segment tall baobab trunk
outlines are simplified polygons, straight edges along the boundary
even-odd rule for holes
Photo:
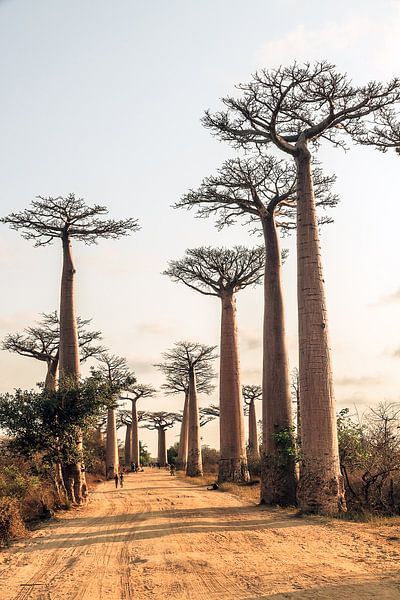
[[[139,442],[138,421],[138,417],[137,413],[136,400],[133,400],[132,403],[132,462],[139,466],[140,464],[140,453]]]
[[[346,510],[343,483],[340,470],[336,422],[336,410],[332,382],[332,376],[327,321],[327,313],[324,286],[311,166],[311,156],[305,142],[301,140],[297,145],[297,239],[298,287],[299,356],[300,404],[302,459],[298,492],[299,509],[306,512],[333,514]]]
[[[67,491],[66,489],[63,475],[61,461],[54,464],[54,484],[59,501],[63,504],[67,503],[68,497]],[[56,377],[58,368],[59,353],[57,350],[56,356],[48,361],[47,366],[47,372],[44,386],[47,391],[55,391],[57,386],[57,381]]]
[[[59,357],[60,385],[78,384],[80,375],[79,349],[74,298],[74,283],[75,269],[72,257],[71,242],[66,232],[62,237],[63,259],[63,266],[61,284],[60,315],[60,336]],[[66,475],[65,482],[69,499],[80,503],[87,494],[87,487],[82,462],[65,465],[64,471]],[[82,435],[77,440],[78,450],[82,451]]]
[[[240,378],[240,371],[236,314],[236,301],[233,293],[226,292],[221,297],[222,306],[221,317],[220,381],[220,457],[218,478],[219,482],[230,481],[242,482],[249,480],[249,476],[245,446],[244,419],[242,404]]]
[[[255,405],[254,399],[251,399],[249,406],[249,416],[248,420],[249,428],[249,456],[256,460],[260,458],[258,438],[257,425]]]
[[[166,438],[166,433],[165,429],[159,428],[158,431],[158,463],[159,463],[161,467],[165,467],[167,465],[167,461]]]
[[[281,256],[276,226],[273,215],[266,215],[263,220],[263,229],[266,253],[265,259],[264,294],[263,353],[262,407],[263,413],[263,446],[261,472],[261,502],[268,504],[291,505],[296,503],[296,480],[291,399],[285,329],[284,307],[281,278]]]
[[[132,461],[132,425],[127,423],[126,428],[125,444],[124,453],[124,458],[125,466],[130,466],[130,465]]]
[[[177,470],[186,470],[188,453],[188,416],[189,394],[189,389],[185,393],[185,397],[183,413],[180,435],[178,453],[176,467]]]
[[[109,408],[107,414],[107,426],[106,449],[106,475],[107,479],[112,479],[119,471],[119,459],[117,437],[115,409],[113,408]]]
[[[198,406],[197,398],[196,381],[195,369],[191,367],[189,375],[189,397],[188,420],[188,455],[186,471],[186,475],[191,477],[202,476],[203,472],[202,463],[200,439],[200,430]]]

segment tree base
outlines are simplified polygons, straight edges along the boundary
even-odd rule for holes
[[[269,505],[290,506],[296,505],[296,492],[297,482],[294,456],[285,456],[263,455],[261,462],[261,480],[260,503]]]
[[[185,471],[187,467],[187,466],[186,462],[181,461],[177,461],[175,467],[177,472],[178,471]]]
[[[347,511],[346,505],[343,480],[341,474],[334,469],[329,469],[324,461],[314,460],[312,461],[303,461],[300,468],[300,477],[297,492],[298,504],[301,512],[311,514],[334,515]]]
[[[242,483],[248,482],[250,479],[250,477],[246,458],[233,459],[220,459],[219,463],[218,480],[219,483],[227,482]]]

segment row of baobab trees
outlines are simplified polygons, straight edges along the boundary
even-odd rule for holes
[[[325,294],[318,227],[332,219],[323,210],[335,206],[338,198],[330,191],[335,177],[324,174],[316,161],[320,145],[326,142],[343,149],[347,140],[385,150],[391,147],[400,152],[400,128],[398,116],[400,81],[396,78],[386,84],[372,82],[357,87],[333,66],[323,61],[312,64],[293,65],[256,73],[248,83],[238,85],[238,96],[223,97],[223,109],[214,113],[207,111],[202,122],[218,138],[234,146],[238,151],[237,157],[226,161],[215,175],[205,178],[198,189],[189,191],[175,206],[181,208],[195,209],[200,217],[215,217],[217,226],[224,227],[241,220],[263,235],[263,247],[248,249],[239,245],[232,250],[204,248],[189,250],[183,259],[169,263],[166,274],[201,293],[220,297],[222,307],[220,359],[220,479],[245,481],[248,477],[244,442],[236,316],[235,296],[242,288],[264,281],[264,300],[262,397],[263,427],[261,486],[261,502],[285,505],[297,502],[302,511],[332,514],[346,510],[343,483],[340,471]],[[60,386],[79,381],[80,357],[73,293],[75,272],[71,250],[72,238],[94,244],[99,237],[116,238],[138,230],[136,219],[117,221],[103,219],[106,208],[88,205],[71,195],[66,198],[37,198],[29,209],[1,219],[40,247],[61,238],[64,259],[61,284],[59,349],[57,359]],[[297,242],[297,282],[299,349],[299,412],[301,427],[301,456],[298,478],[292,447],[294,443],[281,271],[282,259],[278,232],[289,233],[294,230]],[[195,345],[194,353],[176,346],[177,356],[167,353],[163,364],[166,377],[172,376],[171,363],[183,378],[187,376],[182,427],[187,422],[187,475],[198,475],[201,471],[197,393],[202,370],[201,359],[215,359],[215,348]],[[81,465],[64,465],[64,471],[79,500],[85,487]],[[179,447],[185,448],[185,437]]]

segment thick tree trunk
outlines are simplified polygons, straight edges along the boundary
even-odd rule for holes
[[[129,467],[132,461],[132,428],[131,424],[127,424],[126,429],[125,444],[124,453],[124,457],[125,467]]]
[[[176,470],[186,470],[187,463],[188,449],[188,416],[189,394],[189,389],[185,393],[185,397],[183,413],[180,435],[179,445],[176,466]]]
[[[132,403],[132,460],[138,467],[140,464],[140,454],[139,441],[138,422],[137,409],[136,404],[136,400],[133,400]]]
[[[260,458],[259,449],[256,414],[254,398],[249,403],[249,416],[248,420],[249,428],[249,456],[256,460]]]
[[[61,504],[65,504],[69,498],[68,497],[67,491],[64,480],[61,463],[57,462],[54,466],[54,482],[57,495]],[[48,360],[47,365],[47,372],[45,382],[45,390],[51,391],[55,391],[57,386],[57,375],[59,356],[58,350],[54,358]]]
[[[63,266],[61,284],[60,315],[60,335],[59,358],[60,385],[65,386],[78,384],[80,373],[79,350],[74,298],[74,284],[75,268],[73,262],[71,248],[71,243],[68,235],[64,235],[62,239],[63,257]],[[73,486],[74,491],[75,501],[80,504],[85,496],[87,496],[87,487],[82,462],[78,462],[67,466],[66,471],[68,473],[69,483],[65,482],[69,495]],[[77,439],[77,447],[82,452],[82,435]]]
[[[244,417],[242,404],[240,378],[240,371],[236,314],[236,301],[233,293],[225,293],[221,298],[222,306],[221,319],[220,370],[220,455],[218,481],[222,482],[226,481],[241,482],[249,480],[249,475],[245,445],[244,422]]]
[[[336,423],[336,409],[333,391],[330,352],[328,336],[327,314],[315,202],[311,169],[311,156],[304,142],[298,142],[297,147],[297,239],[298,285],[299,361],[301,438],[302,458],[298,491],[298,501],[301,510],[305,512],[333,514],[346,510],[342,477],[340,471]]]
[[[164,429],[160,428],[158,430],[158,461],[161,467],[165,467],[167,465],[167,461],[166,438],[166,432]]]
[[[189,375],[189,397],[188,420],[188,455],[186,471],[186,475],[191,477],[202,476],[203,472],[202,463],[200,439],[200,430],[198,406],[197,398],[196,381],[195,369],[191,368]]]
[[[107,426],[106,449],[106,475],[107,479],[112,479],[119,471],[119,460],[117,438],[116,420],[115,413],[115,409],[109,407],[107,414]]]
[[[45,382],[45,386],[44,386],[46,390],[55,391],[57,387],[57,374],[59,359],[59,352],[58,350],[54,358],[48,360],[47,365],[47,370]]]
[[[263,447],[261,471],[261,503],[276,505],[293,505],[296,501],[296,480],[293,425],[285,328],[284,308],[281,277],[281,255],[276,227],[273,216],[268,214],[263,220],[263,229],[266,253],[265,260],[264,293],[263,354],[263,379],[262,383],[263,393],[262,403],[263,419]]]

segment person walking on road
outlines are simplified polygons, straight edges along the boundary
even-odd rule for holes
[[[119,480],[118,473],[117,473],[114,475],[115,487],[118,488],[118,484]]]
[[[124,474],[125,473],[121,472],[119,477],[120,487],[123,488],[124,478]]]

